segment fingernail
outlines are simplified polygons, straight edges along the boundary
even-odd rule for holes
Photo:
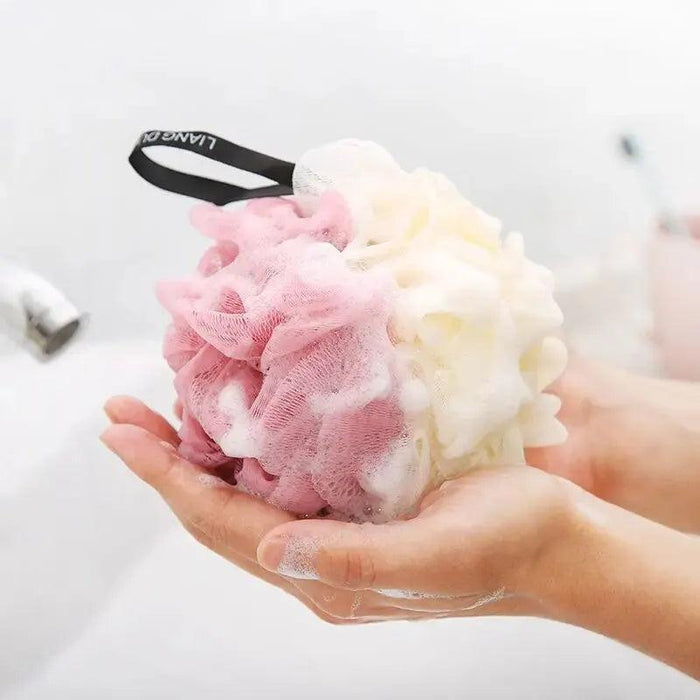
[[[270,538],[262,543],[258,553],[258,560],[261,565],[268,570],[290,578],[310,580],[319,580],[314,563],[315,555],[318,550],[318,543],[312,538],[300,538],[281,534]]]
[[[103,406],[103,409],[110,421],[115,422],[120,422],[122,414],[121,407],[121,397],[110,397]]]
[[[277,535],[265,539],[258,548],[257,557],[260,565],[269,571],[273,572],[277,572],[284,555],[288,538],[282,535]]]
[[[110,421],[114,422],[117,418],[117,414],[113,407],[110,405],[110,401],[107,401],[103,406],[103,410],[109,419]]]
[[[114,445],[113,438],[113,430],[114,426],[110,425],[100,434],[99,438],[102,443],[109,449],[116,454],[117,452]]]

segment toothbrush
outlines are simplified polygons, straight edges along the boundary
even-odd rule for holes
[[[690,232],[683,218],[677,214],[667,198],[656,170],[651,162],[642,152],[638,139],[633,134],[622,134],[619,141],[620,147],[623,153],[636,167],[644,183],[650,198],[654,203],[660,223],[671,234],[690,237]]]

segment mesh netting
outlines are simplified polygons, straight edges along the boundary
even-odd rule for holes
[[[406,174],[379,145],[345,140],[308,153],[295,168],[293,198],[252,200],[244,209],[230,211],[204,204],[193,210],[192,223],[214,242],[190,279],[159,284],[159,297],[174,319],[165,338],[164,354],[176,375],[175,386],[184,410],[180,453],[196,463],[233,472],[240,487],[294,513],[312,515],[322,511],[353,520],[385,520],[406,511],[427,487],[479,465],[522,462],[524,446],[556,443],[565,433],[554,417],[559,402],[542,391],[564,369],[565,349],[551,333],[561,322],[561,314],[553,300],[551,275],[524,257],[521,237],[514,233],[501,242],[499,224],[465,200],[445,178],[422,169]]]
[[[371,492],[371,477],[389,453],[406,440],[406,428],[399,402],[394,352],[387,331],[392,302],[392,284],[383,274],[351,270],[340,255],[353,230],[347,207],[337,194],[324,194],[314,215],[302,217],[293,201],[273,199],[254,201],[242,210],[228,212],[206,204],[193,211],[193,224],[217,242],[201,259],[198,275],[185,281],[159,284],[159,298],[174,317],[165,339],[165,356],[176,374],[175,387],[184,408],[181,452],[186,458],[207,466],[218,466],[235,458],[241,460],[237,480],[244,488],[296,513],[313,513],[325,507],[354,518],[368,517],[381,507],[385,495]]]

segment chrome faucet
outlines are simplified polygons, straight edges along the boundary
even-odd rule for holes
[[[66,296],[41,276],[5,259],[0,258],[0,317],[13,335],[19,335],[21,341],[43,357],[50,357],[68,343],[84,323],[84,317]]]

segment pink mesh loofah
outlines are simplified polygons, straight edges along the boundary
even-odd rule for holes
[[[164,355],[176,374],[175,387],[183,408],[180,451],[187,459],[210,468],[232,464],[239,486],[297,514],[314,514],[326,507],[339,516],[357,519],[377,518],[384,497],[372,490],[373,477],[407,439],[407,430],[398,397],[399,389],[395,352],[387,331],[394,289],[392,280],[375,271],[352,270],[340,253],[352,239],[353,225],[350,213],[341,196],[330,192],[322,196],[313,216],[303,216],[295,201],[280,199],[253,200],[243,210],[227,211],[211,205],[200,205],[192,212],[192,224],[216,242],[203,256],[192,279],[160,283],[157,294],[174,319],[165,337]]]

